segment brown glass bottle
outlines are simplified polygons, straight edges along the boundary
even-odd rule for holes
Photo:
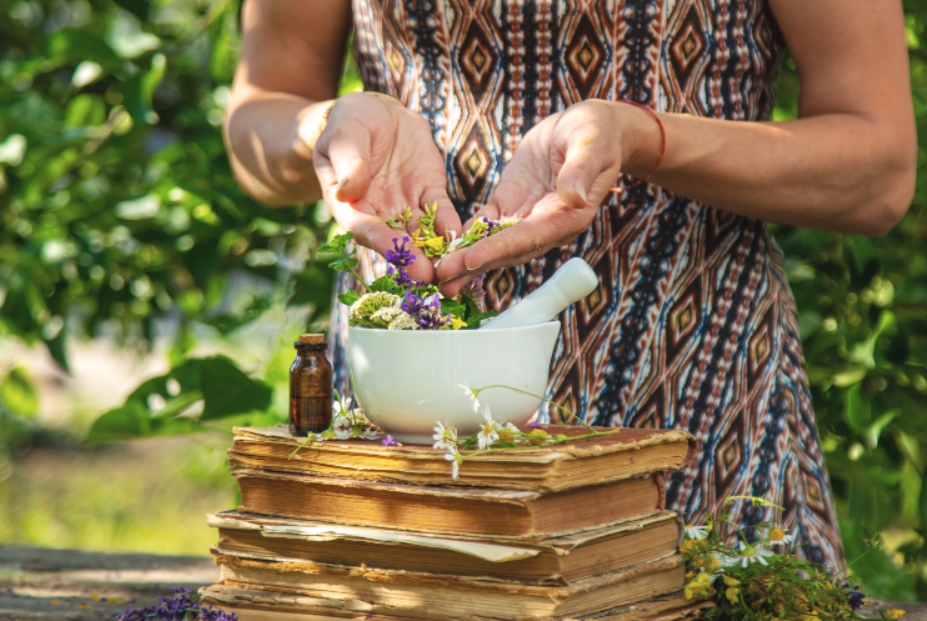
[[[294,436],[307,436],[309,432],[322,432],[330,426],[332,418],[333,392],[333,372],[332,367],[326,356],[326,345],[323,334],[303,334],[294,345],[297,352],[296,358],[290,368],[290,398],[289,431]]]

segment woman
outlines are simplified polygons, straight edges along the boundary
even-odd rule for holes
[[[599,273],[601,288],[564,314],[548,397],[569,404],[590,423],[687,428],[699,440],[699,464],[669,479],[667,505],[697,522],[730,495],[758,495],[786,507],[781,518],[810,560],[842,568],[842,550],[805,376],[792,297],[784,277],[781,254],[765,228],[766,221],[872,235],[886,233],[903,215],[913,194],[916,148],[901,4],[896,0],[624,0],[422,0],[355,2],[344,0],[252,0],[245,4],[243,49],[226,126],[232,164],[240,183],[259,200],[279,205],[325,199],[337,221],[377,254],[389,249],[396,234],[381,221],[436,201],[439,230],[459,232],[472,214],[523,217],[521,224],[445,258],[437,268],[419,254],[411,276],[439,283],[447,296],[485,273],[488,305],[502,309],[534,288],[570,256],[583,256]],[[769,123],[776,72],[787,42],[802,81],[798,121]],[[353,15],[358,61],[367,91],[334,98]],[[745,506],[741,518],[746,524],[771,519],[768,509]],[[335,367],[344,368],[343,342],[334,350]],[[333,330],[343,339],[344,314],[334,318]]]

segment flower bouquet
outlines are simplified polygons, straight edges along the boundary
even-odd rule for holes
[[[858,611],[864,606],[865,595],[858,586],[851,586],[848,581],[828,572],[827,568],[798,558],[793,536],[780,525],[770,521],[750,527],[742,527],[733,521],[727,511],[710,519],[703,525],[687,525],[679,550],[686,560],[688,582],[685,587],[685,598],[690,599],[711,599],[715,605],[700,617],[706,621],[811,621],[863,619]],[[784,509],[761,498],[736,496],[726,499],[725,506],[738,502],[747,502],[780,510]],[[905,614],[902,610],[888,609],[880,612],[882,619],[899,619]]]

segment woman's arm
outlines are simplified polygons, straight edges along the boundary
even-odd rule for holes
[[[447,192],[444,159],[434,141],[427,120],[391,97],[368,93],[351,93],[334,100],[342,69],[345,43],[351,23],[350,0],[247,0],[243,15],[243,49],[236,74],[226,128],[228,150],[237,181],[251,194],[267,204],[283,205],[324,199],[336,221],[360,243],[382,254],[395,247],[394,239],[403,236],[388,225],[412,208],[406,225],[410,233],[415,229],[426,205],[436,205],[435,228],[461,233],[461,223]],[[434,267],[419,247],[411,248],[415,261],[409,268],[410,277],[430,282],[435,278]]]
[[[342,70],[346,43],[351,23],[350,0],[248,0],[242,9],[242,47],[224,129],[229,156],[236,179],[245,190],[257,199],[271,205],[285,205],[319,200],[322,194],[313,166],[313,149],[324,121],[324,116],[336,95]]]
[[[876,236],[887,232],[907,211],[914,191],[917,146],[902,7],[897,0],[769,0],[796,63],[800,80],[799,120],[779,123],[736,123],[669,114],[661,115],[667,134],[666,157],[652,181],[676,192],[727,211],[774,222]],[[651,154],[658,139],[652,135],[657,128],[651,119],[650,136],[640,141]]]

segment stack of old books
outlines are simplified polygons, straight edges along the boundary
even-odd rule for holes
[[[377,441],[317,442],[302,446],[281,427],[238,429],[228,458],[242,495],[239,509],[209,516],[210,524],[218,529],[218,544],[212,550],[221,570],[221,580],[201,591],[203,602],[237,613],[242,621],[361,619],[396,621],[459,619],[473,620],[596,619],[611,621],[681,618],[694,610],[681,595],[686,573],[677,550],[681,527],[677,515],[664,509],[663,472],[683,466],[692,440],[685,432],[626,429],[617,434],[555,445],[490,452],[465,460],[455,481],[444,452],[427,446],[383,446]],[[578,434],[583,428],[556,427],[550,433]]]

